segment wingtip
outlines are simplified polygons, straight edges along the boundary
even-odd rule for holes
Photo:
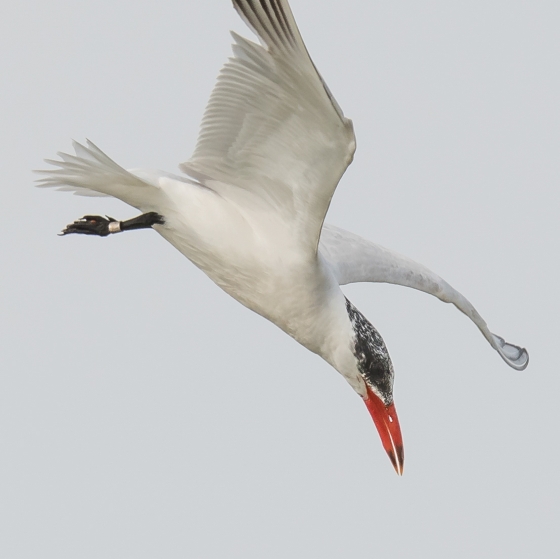
[[[496,349],[500,355],[509,366],[519,371],[525,370],[529,363],[529,355],[526,349],[507,342],[501,337],[494,334],[492,334]]]

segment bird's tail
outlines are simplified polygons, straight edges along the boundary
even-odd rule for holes
[[[77,195],[88,196],[113,196],[137,208],[146,207],[151,199],[156,197],[160,191],[157,185],[149,183],[118,165],[88,139],[85,146],[77,142],[73,142],[75,155],[59,152],[60,161],[52,160],[44,160],[56,168],[35,171],[44,176],[36,182],[38,187],[55,187],[59,190],[72,192]]]

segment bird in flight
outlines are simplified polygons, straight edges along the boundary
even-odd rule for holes
[[[424,266],[344,230],[324,222],[335,188],[354,156],[356,145],[352,122],[346,118],[311,59],[300,34],[287,0],[233,0],[234,8],[260,40],[260,45],[233,33],[233,57],[223,66],[204,114],[196,148],[191,158],[180,166],[183,175],[137,169],[125,170],[89,141],[84,145],[74,142],[75,155],[59,153],[61,161],[46,160],[55,167],[44,171],[38,186],[54,187],[84,195],[113,196],[138,209],[142,215],[123,221],[89,214],[67,226],[62,233],[105,236],[135,229],[153,228],[238,302],[266,318],[337,370],[365,402],[396,472],[402,475],[404,462],[403,441],[393,398],[394,369],[386,345],[377,330],[340,290],[341,285],[358,282],[384,282],[414,288],[452,304],[469,317],[507,364],[520,371],[528,365],[528,352],[491,333],[483,319],[466,298]]]

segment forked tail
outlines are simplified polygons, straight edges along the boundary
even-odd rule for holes
[[[59,190],[72,192],[77,195],[88,196],[113,196],[137,208],[144,208],[151,205],[150,201],[157,198],[160,192],[158,186],[145,181],[120,166],[105,154],[88,139],[85,146],[75,141],[73,143],[75,155],[59,152],[60,161],[52,160],[44,160],[56,168],[35,171],[44,176],[36,182],[38,187],[55,187]]]

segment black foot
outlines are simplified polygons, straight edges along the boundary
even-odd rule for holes
[[[125,221],[118,221],[108,216],[104,217],[98,216],[87,215],[71,224],[66,227],[60,234],[61,236],[74,233],[100,236],[104,237],[110,234],[130,230],[151,228],[153,225],[166,223],[163,217],[156,212],[149,212]]]
[[[166,223],[164,217],[156,212],[148,212],[134,218],[121,222],[121,231],[147,228],[151,228],[153,225]]]
[[[107,217],[87,215],[67,226],[59,235],[63,236],[69,234],[75,233],[80,234],[95,235],[104,237],[109,235],[111,232],[109,228],[109,223],[118,223],[115,219],[108,216]]]

